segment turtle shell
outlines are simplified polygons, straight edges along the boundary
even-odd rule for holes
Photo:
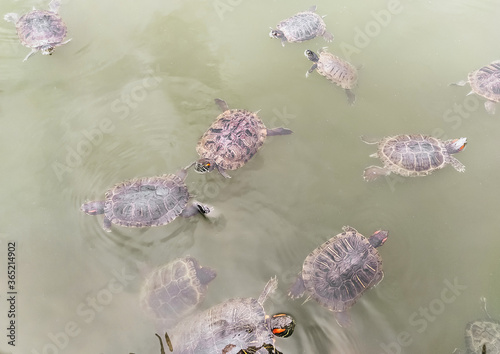
[[[230,109],[221,113],[200,139],[197,145],[196,150],[200,157],[211,159],[219,166],[226,170],[234,170],[239,168],[249,161],[252,156],[261,148],[267,136],[267,129],[257,114],[246,110],[238,109]]]
[[[180,177],[172,174],[156,177],[145,177],[122,182],[106,192],[104,210],[105,215],[112,223],[127,227],[143,227],[164,225],[169,223],[179,216],[186,207],[189,197],[189,193],[186,185]]]
[[[317,72],[339,86],[345,89],[351,89],[355,87],[357,82],[357,69],[353,65],[346,61],[328,52],[322,51],[320,53],[319,60],[317,63]]]
[[[500,354],[500,322],[495,320],[487,319],[483,320],[478,320],[468,323],[465,330],[465,337],[467,352],[467,354],[481,354],[484,343],[486,346],[486,354]]]
[[[325,307],[334,312],[343,312],[353,306],[361,295],[368,289],[381,281],[383,277],[382,260],[377,250],[369,243],[368,239],[350,227],[344,227],[343,232],[335,236],[317,248],[307,256],[303,264],[302,277],[307,293]]]
[[[429,174],[434,170],[442,168],[449,162],[449,155],[443,142],[436,138],[423,135],[400,135],[385,138],[379,143],[378,156],[384,163],[384,167],[403,176],[424,176]]]
[[[140,299],[142,308],[160,320],[164,320],[167,324],[172,324],[193,311],[196,306],[202,302],[208,289],[208,285],[216,276],[215,271],[210,268],[200,266],[198,261],[194,258],[189,256],[177,259],[154,270],[148,275],[142,287]]]
[[[318,36],[323,36],[326,30],[326,26],[321,16],[311,11],[299,12],[295,15],[282,21],[276,26],[278,30],[282,31],[288,42],[300,42],[312,39]]]
[[[496,61],[492,63],[477,70],[473,72],[468,75],[468,80],[470,84],[473,91],[477,94],[485,98],[494,102],[500,102],[500,61]]]
[[[55,47],[62,43],[66,35],[67,31],[66,26],[61,18],[57,13],[45,10],[34,10],[21,16],[16,24],[16,26],[19,38],[23,45],[32,48],[38,49],[47,46]]]

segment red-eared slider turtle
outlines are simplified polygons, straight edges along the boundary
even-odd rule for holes
[[[276,29],[271,29],[270,36],[272,38],[276,38],[280,39],[283,46],[285,45],[285,42],[300,42],[312,39],[318,36],[323,36],[326,41],[331,42],[333,39],[333,35],[326,30],[326,26],[322,17],[315,13],[317,6],[313,6],[306,11],[298,13],[295,15],[280,22],[276,27]]]
[[[468,74],[468,80],[463,80],[454,84],[454,85],[463,86],[468,83],[470,84],[472,90],[469,94],[474,93],[487,99],[487,100],[484,104],[486,111],[490,114],[494,114],[496,109],[496,103],[500,102],[500,61],[495,61],[490,64]]]
[[[60,3],[58,0],[52,0],[49,5],[49,10],[33,10],[21,16],[15,13],[9,13],[4,16],[4,19],[15,24],[19,38],[22,44],[27,47],[32,48],[31,52],[22,61],[26,61],[30,56],[39,51],[44,55],[51,55],[56,47],[68,43],[71,39],[64,41],[67,31],[66,26],[62,19],[58,14]]]
[[[316,69],[318,73],[344,89],[348,98],[349,104],[354,104],[355,100],[355,96],[352,90],[357,85],[357,69],[350,63],[322,49],[319,53],[319,56],[311,50],[307,50],[303,53],[308,59],[314,62],[311,68],[306,73],[306,77]]]
[[[211,172],[215,167],[226,179],[231,177],[224,171],[238,169],[248,162],[253,155],[261,148],[267,136],[292,134],[292,130],[281,128],[267,129],[256,113],[241,109],[229,109],[225,101],[216,98],[215,102],[220,107],[223,112],[217,118],[199,140],[196,149],[200,158],[195,164],[195,170],[200,173]]]
[[[202,267],[194,257],[186,256],[187,257],[177,259],[154,270],[149,274],[143,284],[140,297],[141,307],[146,311],[151,314],[164,325],[171,325],[188,315],[204,300],[208,288],[208,284],[216,277],[216,273],[213,269],[206,267]]]
[[[289,296],[293,298],[300,298],[305,294],[335,314],[335,318],[340,326],[346,327],[351,324],[350,316],[347,311],[352,307],[365,291],[376,285],[383,279],[382,260],[376,248],[383,245],[388,237],[388,231],[378,230],[368,239],[351,227],[345,226],[342,233],[335,236],[317,248],[308,255],[303,263],[302,272],[298,275],[297,279],[290,289]]]
[[[103,229],[111,232],[111,223],[126,227],[144,227],[159,226],[167,224],[174,220],[177,216],[189,217],[199,213],[205,215],[211,211],[212,207],[193,201],[188,206],[189,193],[184,181],[187,175],[187,170],[191,165],[176,173],[153,177],[146,177],[125,181],[116,185],[105,193],[105,200],[87,202],[81,206],[81,210],[87,214],[92,215],[104,214]]]
[[[425,176],[437,169],[440,169],[450,163],[458,172],[465,172],[465,166],[452,155],[461,151],[465,148],[467,142],[467,138],[452,139],[444,141],[430,136],[422,135],[399,135],[386,137],[379,141],[361,137],[364,142],[368,144],[378,144],[378,152],[369,156],[377,158],[380,158],[384,165],[383,167],[375,166],[370,166],[365,169],[363,177],[367,181],[371,181],[376,179],[381,176],[387,176],[392,172],[405,177]]]
[[[295,322],[293,318],[284,314],[277,314],[270,317],[266,315],[263,305],[268,296],[277,289],[277,280],[275,276],[266,285],[258,299],[250,298],[236,298],[228,300],[205,311],[186,319],[178,324],[169,335],[172,342],[175,354],[195,354],[200,353],[209,354],[232,353],[249,353],[256,352],[264,348],[269,350],[274,349],[274,336],[287,337],[293,333]]]

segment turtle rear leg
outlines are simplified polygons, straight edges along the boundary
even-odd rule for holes
[[[450,164],[459,172],[465,172],[465,166],[457,159],[453,156],[450,156]]]
[[[61,2],[58,0],[52,0],[49,5],[49,8],[51,12],[58,13],[59,9],[61,5]]]
[[[288,135],[293,133],[293,131],[292,130],[280,127],[279,128],[269,129],[267,129],[267,135],[269,136],[284,135]]]
[[[16,13],[8,13],[4,15],[4,20],[8,22],[17,23],[19,19],[19,15]]]
[[[373,181],[375,180],[381,176],[387,176],[391,174],[391,171],[387,169],[377,166],[369,166],[364,170],[363,177],[365,181]]]
[[[345,92],[347,96],[349,105],[353,105],[355,101],[356,98],[354,93],[349,89],[345,89]]]
[[[341,327],[347,327],[351,326],[352,322],[350,314],[346,311],[342,312],[335,312],[334,315],[337,322]]]
[[[488,101],[485,102],[484,105],[487,112],[488,113],[492,115],[495,114],[496,108],[496,103],[488,100]]]
[[[290,288],[288,295],[293,299],[299,298],[303,296],[306,290],[303,280],[302,276],[303,275],[299,274],[295,282]]]

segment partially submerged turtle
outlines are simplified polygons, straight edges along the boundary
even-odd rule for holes
[[[326,41],[331,42],[333,39],[333,35],[326,30],[326,26],[322,17],[315,13],[317,6],[313,6],[306,11],[298,13],[295,15],[280,22],[276,27],[276,29],[271,29],[270,36],[272,38],[276,38],[281,39],[282,46],[284,46],[286,42],[300,42],[312,39],[318,36],[323,36]]]
[[[172,325],[192,312],[198,304],[204,300],[209,284],[216,276],[216,271],[208,267],[202,267],[194,257],[187,256],[175,260],[160,267],[152,271],[147,277],[143,284],[140,297],[141,307],[146,311],[154,316],[158,321],[167,326]]]
[[[266,315],[263,305],[268,296],[276,290],[278,281],[275,276],[266,285],[258,299],[250,298],[236,298],[228,300],[205,311],[190,317],[179,323],[170,334],[173,346],[176,354],[193,354],[197,353],[212,354],[229,353],[233,354],[240,353],[254,353],[264,348],[271,352],[274,348],[274,342],[275,336],[282,337],[288,337],[294,332],[295,320],[287,314],[277,314],[270,317]]]
[[[23,45],[32,49],[30,53],[22,60],[25,61],[32,55],[39,51],[44,55],[51,55],[56,47],[68,43],[71,39],[64,41],[67,31],[66,25],[58,13],[61,3],[57,0],[52,0],[49,5],[49,10],[33,10],[21,16],[15,13],[9,13],[4,16],[4,19],[15,24],[20,41]]]
[[[500,61],[495,61],[490,64],[468,74],[468,79],[457,82],[453,85],[463,86],[468,83],[470,84],[472,90],[469,94],[474,93],[487,99],[487,100],[484,104],[486,111],[490,114],[494,114],[496,109],[496,103],[500,102]]]
[[[324,48],[319,52],[319,56],[311,50],[307,50],[303,53],[308,59],[314,62],[311,68],[306,73],[306,77],[316,69],[318,73],[345,90],[350,105],[354,104],[355,100],[355,96],[352,90],[357,85],[357,69],[352,64],[328,52]]]
[[[363,137],[360,138],[367,144],[378,144],[378,151],[369,157],[380,158],[384,165],[383,167],[375,166],[370,166],[365,169],[363,177],[367,181],[371,181],[376,179],[381,176],[387,176],[392,172],[405,177],[425,176],[437,169],[440,169],[450,163],[458,172],[465,172],[465,166],[451,155],[462,151],[465,147],[467,142],[467,138],[452,139],[444,141],[430,136],[422,135],[404,135],[391,136],[386,137],[381,140],[374,140]]]
[[[347,311],[352,307],[365,291],[379,283],[383,278],[382,259],[376,248],[382,246],[388,238],[388,231],[378,230],[368,239],[351,227],[345,226],[342,233],[335,236],[311,252],[306,258],[303,264],[302,271],[290,289],[289,296],[293,298],[300,298],[305,294],[329,310],[333,312],[339,325],[345,328],[351,324],[351,320]]]
[[[238,169],[247,163],[262,146],[267,136],[280,135],[287,135],[292,133],[290,129],[281,128],[267,129],[256,113],[241,109],[229,109],[226,102],[217,98],[215,101],[223,112],[217,118],[199,140],[196,149],[200,158],[195,164],[195,170],[200,173],[205,173],[217,169],[226,179],[231,177],[224,171]]]
[[[187,175],[187,170],[191,165],[174,174],[167,174],[155,177],[146,177],[125,181],[116,185],[105,193],[105,200],[87,202],[81,206],[81,210],[87,214],[92,215],[104,214],[103,229],[111,232],[111,223],[126,227],[146,227],[166,225],[179,216],[188,217],[201,213],[205,215],[212,211],[212,207],[193,201],[188,204],[190,196],[184,181]]]

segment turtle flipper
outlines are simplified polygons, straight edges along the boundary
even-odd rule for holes
[[[464,86],[469,82],[466,80],[460,80],[462,81],[457,81],[459,82],[448,84],[451,86]]]
[[[459,172],[465,172],[465,166],[457,159],[453,156],[450,156],[450,164]]]
[[[300,273],[297,278],[293,285],[290,288],[289,293],[288,295],[293,299],[299,298],[303,296],[306,290],[305,285],[303,281],[302,274]]]
[[[226,178],[231,178],[231,176],[226,173],[226,170],[219,166],[217,166],[217,170],[218,170],[220,174]]]
[[[267,129],[267,136],[286,135],[288,135],[293,133],[293,131],[285,128],[279,127],[280,128]]]
[[[61,2],[58,0],[52,0],[49,5],[49,8],[51,12],[58,13],[59,9],[61,5]]]
[[[391,174],[391,171],[387,169],[377,166],[369,166],[364,170],[363,177],[365,181],[372,181],[382,176],[387,176]]]
[[[317,63],[314,63],[308,71],[306,71],[306,78],[308,78],[309,74],[311,74],[317,67]]]
[[[107,232],[111,232],[111,226],[112,224],[110,219],[108,219],[105,215],[103,222],[103,229]]]
[[[323,35],[323,38],[328,42],[332,42],[334,40],[334,36],[330,33],[331,32],[325,31]]]
[[[488,100],[488,101],[485,102],[484,105],[487,112],[487,113],[492,115],[495,114],[496,108],[496,103]]]
[[[214,100],[216,104],[223,112],[229,110],[229,108],[227,104],[224,100],[217,98]]]
[[[27,61],[29,58],[37,52],[38,52],[38,49],[33,48],[29,54],[28,52],[28,54],[23,60],[23,62]]]
[[[4,15],[4,20],[8,22],[17,23],[19,19],[19,15],[16,13],[8,13]]]
[[[341,327],[347,327],[351,326],[352,322],[350,314],[346,311],[342,311],[344,312],[335,312],[334,315],[337,322]]]
[[[347,96],[349,105],[353,105],[355,101],[355,94],[349,89],[345,89],[345,92]]]

